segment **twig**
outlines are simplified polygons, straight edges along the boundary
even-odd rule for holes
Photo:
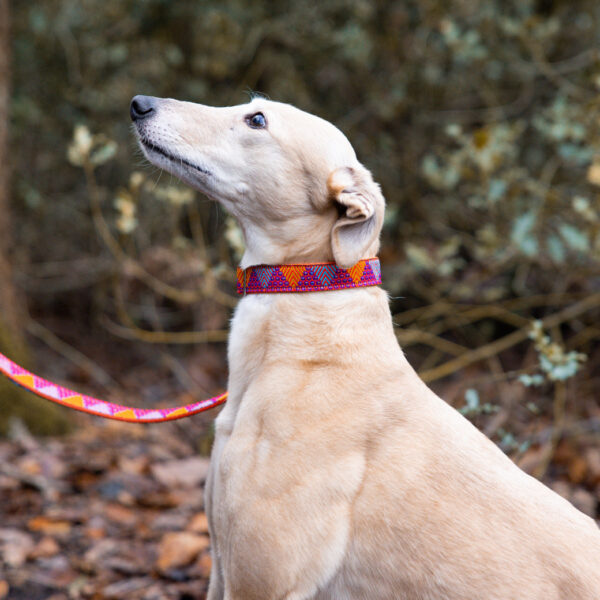
[[[395,324],[399,325],[435,317],[441,314],[446,314],[450,310],[459,310],[463,305],[455,305],[446,301],[441,300],[432,304],[404,311],[393,315],[393,319]],[[469,307],[472,305],[464,305]]]
[[[594,47],[585,50],[578,54],[567,59],[552,62],[548,62],[548,64],[556,73],[563,74],[580,70],[586,67],[598,58],[598,49]],[[531,71],[532,68],[530,63],[524,63],[523,66]]]
[[[577,86],[561,75],[545,57],[541,45],[525,34],[519,37],[531,54],[535,66],[543,76],[562,90],[571,95],[579,99],[588,99],[591,95],[590,90]]]
[[[509,371],[495,372],[491,374],[479,375],[475,377],[465,378],[458,389],[460,390],[487,384],[498,382],[504,382],[518,377],[519,376],[530,372],[530,368],[526,367],[521,369]]]
[[[580,347],[587,342],[591,340],[600,340],[600,329],[597,325],[594,325],[586,327],[568,339],[566,345],[568,349],[571,349]]]
[[[228,334],[227,330],[188,331],[184,332],[149,331],[140,328],[120,325],[114,322],[104,315],[100,319],[101,324],[109,331],[115,335],[124,339],[133,340],[140,340],[148,343],[165,344],[194,344],[212,342],[223,342],[227,340]]]
[[[434,368],[420,373],[423,380],[429,382],[445,377],[469,365],[491,357],[527,339],[529,332],[529,324],[502,338],[460,356]],[[569,320],[600,305],[600,292],[589,296],[557,313],[548,316],[541,321],[544,328],[550,328]]]
[[[468,349],[463,346],[448,341],[437,336],[451,329],[456,329],[473,322],[487,318],[492,318],[519,327],[528,327],[530,320],[496,305],[484,305],[467,310],[461,313],[455,311],[441,321],[434,324],[426,331],[408,329],[403,331],[415,331],[412,335],[404,336],[397,334],[404,347],[408,347],[416,343],[428,343],[434,339],[442,341],[445,347],[442,348],[441,343],[430,344],[450,354],[457,356],[464,354]],[[417,335],[416,331],[421,331],[422,335]],[[438,313],[442,307],[438,307]]]
[[[417,329],[407,328],[409,329],[401,329],[396,331],[396,335],[402,345],[406,346],[418,343],[425,344],[454,356],[460,356],[469,351],[468,348],[440,337],[430,332]]]
[[[566,399],[566,385],[564,381],[557,381],[555,384],[555,390],[553,405],[553,426],[549,445],[545,452],[541,462],[535,470],[533,475],[538,479],[542,480],[546,473],[553,456],[554,456],[558,443],[564,431],[564,423]]]
[[[28,291],[49,294],[88,287],[109,275],[114,269],[114,262],[107,258],[86,257],[67,261],[53,261],[23,266],[19,269],[18,278],[20,285]]]
[[[530,104],[534,97],[535,93],[535,87],[532,82],[528,82],[520,92],[516,99],[506,104],[496,106],[465,109],[427,110],[421,111],[419,118],[426,123],[432,123],[439,124],[440,120],[449,120],[466,124],[479,121],[490,122],[501,120],[520,113]]]
[[[198,254],[201,260],[206,264],[208,263],[208,255],[206,247],[205,239],[202,227],[201,219],[197,204],[194,202],[190,202],[187,207],[188,218],[193,239],[198,250]]]
[[[19,265],[18,270],[30,278],[41,279],[64,277],[70,275],[74,272],[79,276],[88,270],[105,271],[110,267],[111,263],[106,257],[85,256],[85,255],[74,259],[66,260],[49,261]]]
[[[104,318],[103,323],[112,333],[126,339],[136,339],[151,343],[173,343],[180,344],[210,342],[211,341],[226,341],[228,333],[226,330],[217,330],[202,332],[175,332],[151,331],[139,328],[127,311],[123,294],[122,289],[117,280],[115,278],[113,287],[116,303],[117,313],[123,325],[115,324],[106,317]]]
[[[158,279],[151,274],[137,261],[125,253],[118,242],[112,234],[102,214],[97,187],[94,175],[93,165],[87,160],[83,166],[90,195],[93,221],[99,234],[111,253],[123,267],[124,271],[136,277],[157,293],[167,298],[183,304],[190,304],[196,302],[203,297],[207,297],[230,308],[234,308],[237,304],[237,299],[219,290],[213,277],[207,277],[204,288],[200,290],[182,290],[172,286]]]
[[[509,310],[516,310],[544,306],[554,306],[558,304],[562,304],[572,302],[589,296],[588,292],[573,293],[558,292],[547,294],[539,294],[502,301],[500,305]]]
[[[66,492],[67,488],[62,482],[50,480],[42,476],[33,474],[28,474],[23,472],[9,463],[4,462],[0,464],[0,473],[1,473],[26,485],[39,490],[47,500],[56,501],[60,492]]]
[[[422,362],[420,366],[420,370],[426,370],[435,367],[440,361],[444,354],[440,349],[436,348],[432,348],[432,349],[427,355]],[[406,345],[403,346],[406,347]]]
[[[590,293],[583,292],[579,293],[561,293],[539,294],[506,300],[489,304],[454,303],[444,300],[440,300],[431,304],[397,313],[393,317],[395,322],[400,325],[433,318],[453,312],[485,311],[490,309],[495,310],[503,308],[512,313],[515,311],[538,307],[554,306],[571,302],[587,297]]]
[[[594,442],[597,442],[598,436],[600,432],[600,418],[591,417],[583,420],[569,422],[565,421],[563,425],[563,436],[576,437],[580,440],[582,436],[590,435]],[[532,443],[538,443],[542,444],[548,442],[551,438],[554,432],[554,424],[553,424],[541,430],[528,436]]]
[[[94,379],[103,386],[116,385],[116,381],[98,365],[78,350],[57,337],[54,333],[34,320],[29,319],[26,324],[26,330],[32,335],[43,341],[49,347],[59,354],[63,356],[86,372]]]
[[[195,398],[201,398],[207,390],[198,384],[191,376],[185,367],[181,363],[181,362],[174,357],[164,352],[161,355],[163,361],[183,387]]]

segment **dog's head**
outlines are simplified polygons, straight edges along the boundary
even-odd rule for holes
[[[220,108],[146,96],[137,96],[132,100],[130,112],[142,150],[151,163],[172,173],[221,204],[238,219],[245,236],[247,249],[241,266],[334,260],[339,266],[348,268],[362,258],[375,255],[379,246],[379,235],[383,219],[384,199],[368,170],[360,164],[348,139],[333,124],[289,105],[256,98],[247,104]]]

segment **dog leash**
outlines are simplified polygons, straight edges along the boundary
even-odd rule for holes
[[[381,284],[381,273],[379,260],[375,258],[361,260],[350,269],[343,269],[332,263],[316,263],[284,265],[259,265],[237,270],[237,291],[241,294],[307,292],[335,290],[372,286]],[[226,402],[228,393],[186,405],[169,408],[146,409],[120,405],[82,394],[42,378],[30,372],[0,353],[0,373],[19,386],[40,397],[66,407],[96,416],[114,420],[136,423],[157,423],[171,421],[191,416],[212,409]]]
[[[218,406],[226,401],[227,393],[194,403],[172,408],[145,409],[119,405],[82,394],[44,379],[28,371],[0,353],[0,372],[14,383],[38,396],[66,407],[100,417],[121,421],[137,423],[154,423],[171,421],[194,415]]]

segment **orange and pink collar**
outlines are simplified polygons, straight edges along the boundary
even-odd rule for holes
[[[237,268],[237,290],[239,294],[279,293],[324,291],[381,285],[381,271],[379,258],[369,258],[361,260],[349,269],[340,268],[334,262],[279,265],[264,265],[252,266],[245,269]]]

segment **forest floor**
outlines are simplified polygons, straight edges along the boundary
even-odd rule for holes
[[[185,600],[205,598],[211,561],[203,494],[215,412],[177,422],[144,426],[102,420],[75,413],[73,433],[61,438],[33,438],[23,427],[16,424],[9,439],[0,440],[0,600],[68,600],[72,599]],[[600,448],[595,437],[561,440],[553,454],[544,481],[587,513],[599,519],[600,489]],[[539,444],[518,455],[518,463],[529,472],[535,469],[546,446]],[[162,377],[142,367],[130,374],[132,381],[144,382],[145,387]],[[190,401],[179,392],[162,388],[154,392],[163,398],[173,398],[172,405]]]
[[[22,430],[14,432],[12,440],[0,443],[0,598],[19,600],[65,600],[75,598],[149,600],[204,598],[211,564],[208,533],[203,498],[203,487],[209,464],[208,458],[197,454],[197,446],[189,436],[193,430],[186,424],[134,425],[77,416],[77,431],[63,438],[35,439]]]

